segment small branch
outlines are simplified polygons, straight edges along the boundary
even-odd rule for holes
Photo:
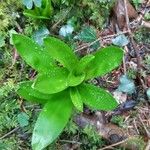
[[[101,41],[101,37],[98,38],[98,39],[91,43],[87,45],[83,46],[81,46],[81,48],[76,49],[75,52],[80,51],[95,44],[96,42]]]
[[[150,150],[150,140],[149,140],[145,149],[146,150]]]
[[[86,48],[91,46],[97,42],[102,40],[105,39],[106,39],[118,36],[124,34],[129,33],[129,31],[123,31],[125,32],[120,32],[116,34],[106,36],[102,37],[100,37],[91,43],[87,45],[82,46],[75,50],[75,52],[81,51],[82,50]]]
[[[23,31],[23,29],[21,27],[18,23],[17,21],[16,23],[15,23],[17,28],[20,33],[24,32]]]
[[[127,30],[129,31],[129,35],[131,32],[130,27],[130,23],[128,15],[127,2],[128,1],[124,0],[124,4],[125,12],[126,23],[127,25]]]
[[[53,25],[51,29],[54,30],[55,30],[55,29],[67,16],[70,11],[71,11],[72,7],[64,14],[66,15],[62,15],[64,16],[59,20],[57,21],[59,22],[57,22]]]
[[[127,31],[120,32],[116,34],[105,36],[101,38],[104,39],[115,37],[123,34],[129,33],[128,29]]]
[[[137,126],[135,118],[133,121],[135,129],[136,129],[138,135],[140,135],[140,133]]]
[[[16,132],[19,128],[20,127],[17,127],[15,128],[6,134],[1,137],[0,136],[0,140],[1,140]]]
[[[139,50],[135,43],[135,42],[132,35],[130,35],[131,42],[136,55],[137,59],[137,70],[139,74],[141,70],[140,67],[141,69],[140,57]]]
[[[143,122],[142,117],[141,119],[140,114],[138,117],[143,126],[148,137],[149,139],[150,137],[150,133],[147,128]]]
[[[136,55],[137,61],[137,70],[138,74],[137,77],[140,83],[143,87],[145,90],[145,87],[141,79],[141,73],[140,75],[141,69],[141,63],[139,50],[135,43],[134,38],[133,40],[133,35],[130,29],[130,24],[128,14],[127,6],[127,2],[128,1],[124,0],[124,3],[125,7],[124,5],[125,9],[125,16],[126,20],[127,28],[129,32],[129,36],[134,50]]]
[[[111,145],[105,147],[98,150],[104,150],[109,149],[122,144],[128,141],[130,139],[126,139],[124,140]]]
[[[125,58],[126,60],[125,56],[126,57],[125,55],[126,53],[124,53],[123,60],[123,66],[124,74],[128,73],[127,72],[126,61]],[[128,52],[128,50],[127,46],[124,47],[125,51],[126,52]]]
[[[150,22],[142,21],[141,26],[148,28],[150,28]]]
[[[61,142],[69,143],[73,144],[77,144],[81,145],[82,143],[75,141],[63,140],[58,140]]]

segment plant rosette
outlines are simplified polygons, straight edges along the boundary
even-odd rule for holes
[[[30,81],[26,81],[19,83],[19,87],[17,93],[23,98],[29,101],[43,104],[43,108],[38,118],[34,128],[32,139],[32,146],[33,150],[42,150],[54,141],[60,134],[63,130],[72,114],[73,108],[75,108],[81,112],[83,111],[83,103],[93,109],[107,111],[112,110],[116,108],[118,104],[111,94],[103,89],[86,82],[90,79],[97,77],[102,76],[111,71],[120,65],[122,61],[123,55],[123,50],[118,47],[114,46],[110,46],[105,48],[100,49],[92,54],[87,55],[80,59],[74,54],[72,49],[66,44],[62,41],[53,37],[49,37],[45,38],[43,46],[41,46],[36,43],[31,39],[23,35],[15,34],[12,37],[15,46],[17,50],[20,55],[26,62],[29,65],[39,73],[34,80]]]

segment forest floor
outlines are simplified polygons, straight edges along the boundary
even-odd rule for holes
[[[41,109],[40,105],[30,103],[20,98],[15,92],[17,83],[24,80],[33,78],[36,72],[26,64],[18,55],[13,45],[11,37],[13,33],[20,33],[31,37],[40,44],[44,37],[51,35],[63,40],[72,47],[77,55],[82,56],[93,52],[100,48],[110,45],[116,45],[120,47],[124,50],[124,58],[121,66],[112,72],[100,78],[96,78],[90,82],[96,85],[100,86],[110,91],[117,100],[119,104],[118,108],[110,112],[91,110],[85,106],[83,114],[76,113],[70,121],[62,134],[53,144],[46,148],[48,150],[102,150],[106,149],[123,150],[150,150],[150,63],[150,0],[79,0],[78,3],[74,0],[52,1],[53,13],[48,20],[41,20],[30,17],[24,15],[24,11],[33,7],[25,0],[24,2],[13,0],[0,1],[0,104],[0,150],[31,150],[31,137],[33,128],[38,115]]]

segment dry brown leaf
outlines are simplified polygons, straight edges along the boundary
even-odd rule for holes
[[[126,22],[125,16],[126,12],[125,14],[125,9],[124,0],[117,0],[115,5],[113,9],[113,13],[114,13],[115,20],[117,20],[117,23],[121,31],[122,30],[123,30],[125,26]],[[127,4],[128,15],[129,19],[132,19],[137,17],[138,15],[136,11],[133,6],[132,6],[128,0],[126,0]]]

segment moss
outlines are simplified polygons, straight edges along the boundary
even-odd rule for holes
[[[135,32],[134,36],[136,40],[138,43],[149,44],[150,46],[150,38],[149,29],[143,28],[140,29],[136,32]]]
[[[16,10],[23,8],[22,7],[21,1],[11,0],[7,0],[3,1],[3,0],[2,1],[0,5],[0,31],[4,31],[8,29],[9,26],[11,26],[15,25],[15,19],[18,17],[20,16],[16,13],[15,14]]]

